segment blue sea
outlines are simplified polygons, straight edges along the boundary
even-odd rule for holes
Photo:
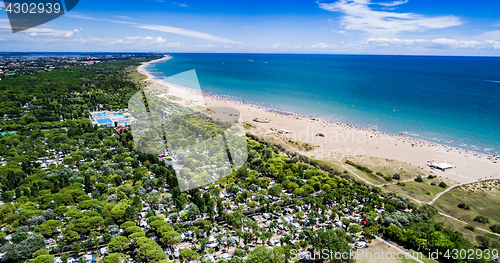
[[[172,59],[150,65],[148,69],[156,77],[167,77],[195,68],[203,92],[224,95],[256,104],[311,116],[324,118],[396,134],[402,134],[416,138],[496,155],[500,152],[500,58],[490,57],[388,56],[354,55],[297,55],[265,54],[172,54]]]

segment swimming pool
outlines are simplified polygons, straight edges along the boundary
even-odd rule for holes
[[[107,118],[105,119],[101,119],[95,120],[100,124],[113,124],[113,121],[111,119]]]
[[[124,114],[122,113],[114,113],[113,116],[124,116]]]
[[[118,120],[118,122],[124,125],[129,125],[130,124],[130,120],[125,118],[123,119]]]
[[[110,114],[106,112],[100,112],[98,113],[93,114],[94,117],[104,117]]]

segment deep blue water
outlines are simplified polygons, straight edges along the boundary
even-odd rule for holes
[[[167,61],[153,64],[149,67],[154,75],[166,77],[192,69],[196,70],[201,87],[204,92],[221,95],[227,95],[258,104],[302,114],[321,117],[396,134],[402,133],[413,137],[493,154],[500,152],[500,58],[483,57],[378,56],[332,55],[219,54],[172,54],[173,58]]]

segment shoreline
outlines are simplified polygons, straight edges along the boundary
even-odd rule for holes
[[[151,74],[146,68],[148,66],[153,63],[157,63],[159,62],[166,61],[172,58],[172,56],[166,55],[162,58],[158,59],[147,62],[143,62],[137,69],[140,74],[143,74],[147,76],[147,78],[143,81],[152,81],[156,79],[156,77]]]
[[[162,84],[169,87],[168,94],[182,98],[187,103],[209,108],[218,106],[231,107],[240,112],[240,120],[251,124],[257,127],[249,131],[260,136],[269,136],[311,144],[317,147],[312,151],[299,153],[325,160],[331,159],[342,160],[350,156],[361,156],[387,158],[412,164],[426,170],[431,171],[427,164],[431,162],[442,162],[451,163],[455,168],[445,172],[436,169],[436,174],[461,182],[470,182],[500,176],[499,157],[461,148],[414,138],[409,136],[392,134],[345,123],[308,116],[248,103],[243,101],[206,93],[166,83],[153,75],[145,69],[149,64],[169,60],[171,55],[164,58],[145,63],[138,68],[139,72],[149,77],[145,81]],[[268,119],[268,123],[254,122],[253,118]],[[288,130],[292,134],[276,134],[279,129]],[[324,137],[315,136],[319,133],[324,133]],[[189,98],[196,95],[195,100]]]

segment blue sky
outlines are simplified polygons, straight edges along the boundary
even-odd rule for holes
[[[498,56],[500,52],[500,0],[467,1],[463,0],[400,0],[390,1],[368,0],[293,1],[269,0],[236,1],[152,0],[121,1],[107,0],[82,0],[75,8],[64,16],[32,29],[13,34],[10,29],[5,7],[0,0],[0,51],[148,51],[159,52],[280,53],[370,54],[445,55],[475,55]]]

